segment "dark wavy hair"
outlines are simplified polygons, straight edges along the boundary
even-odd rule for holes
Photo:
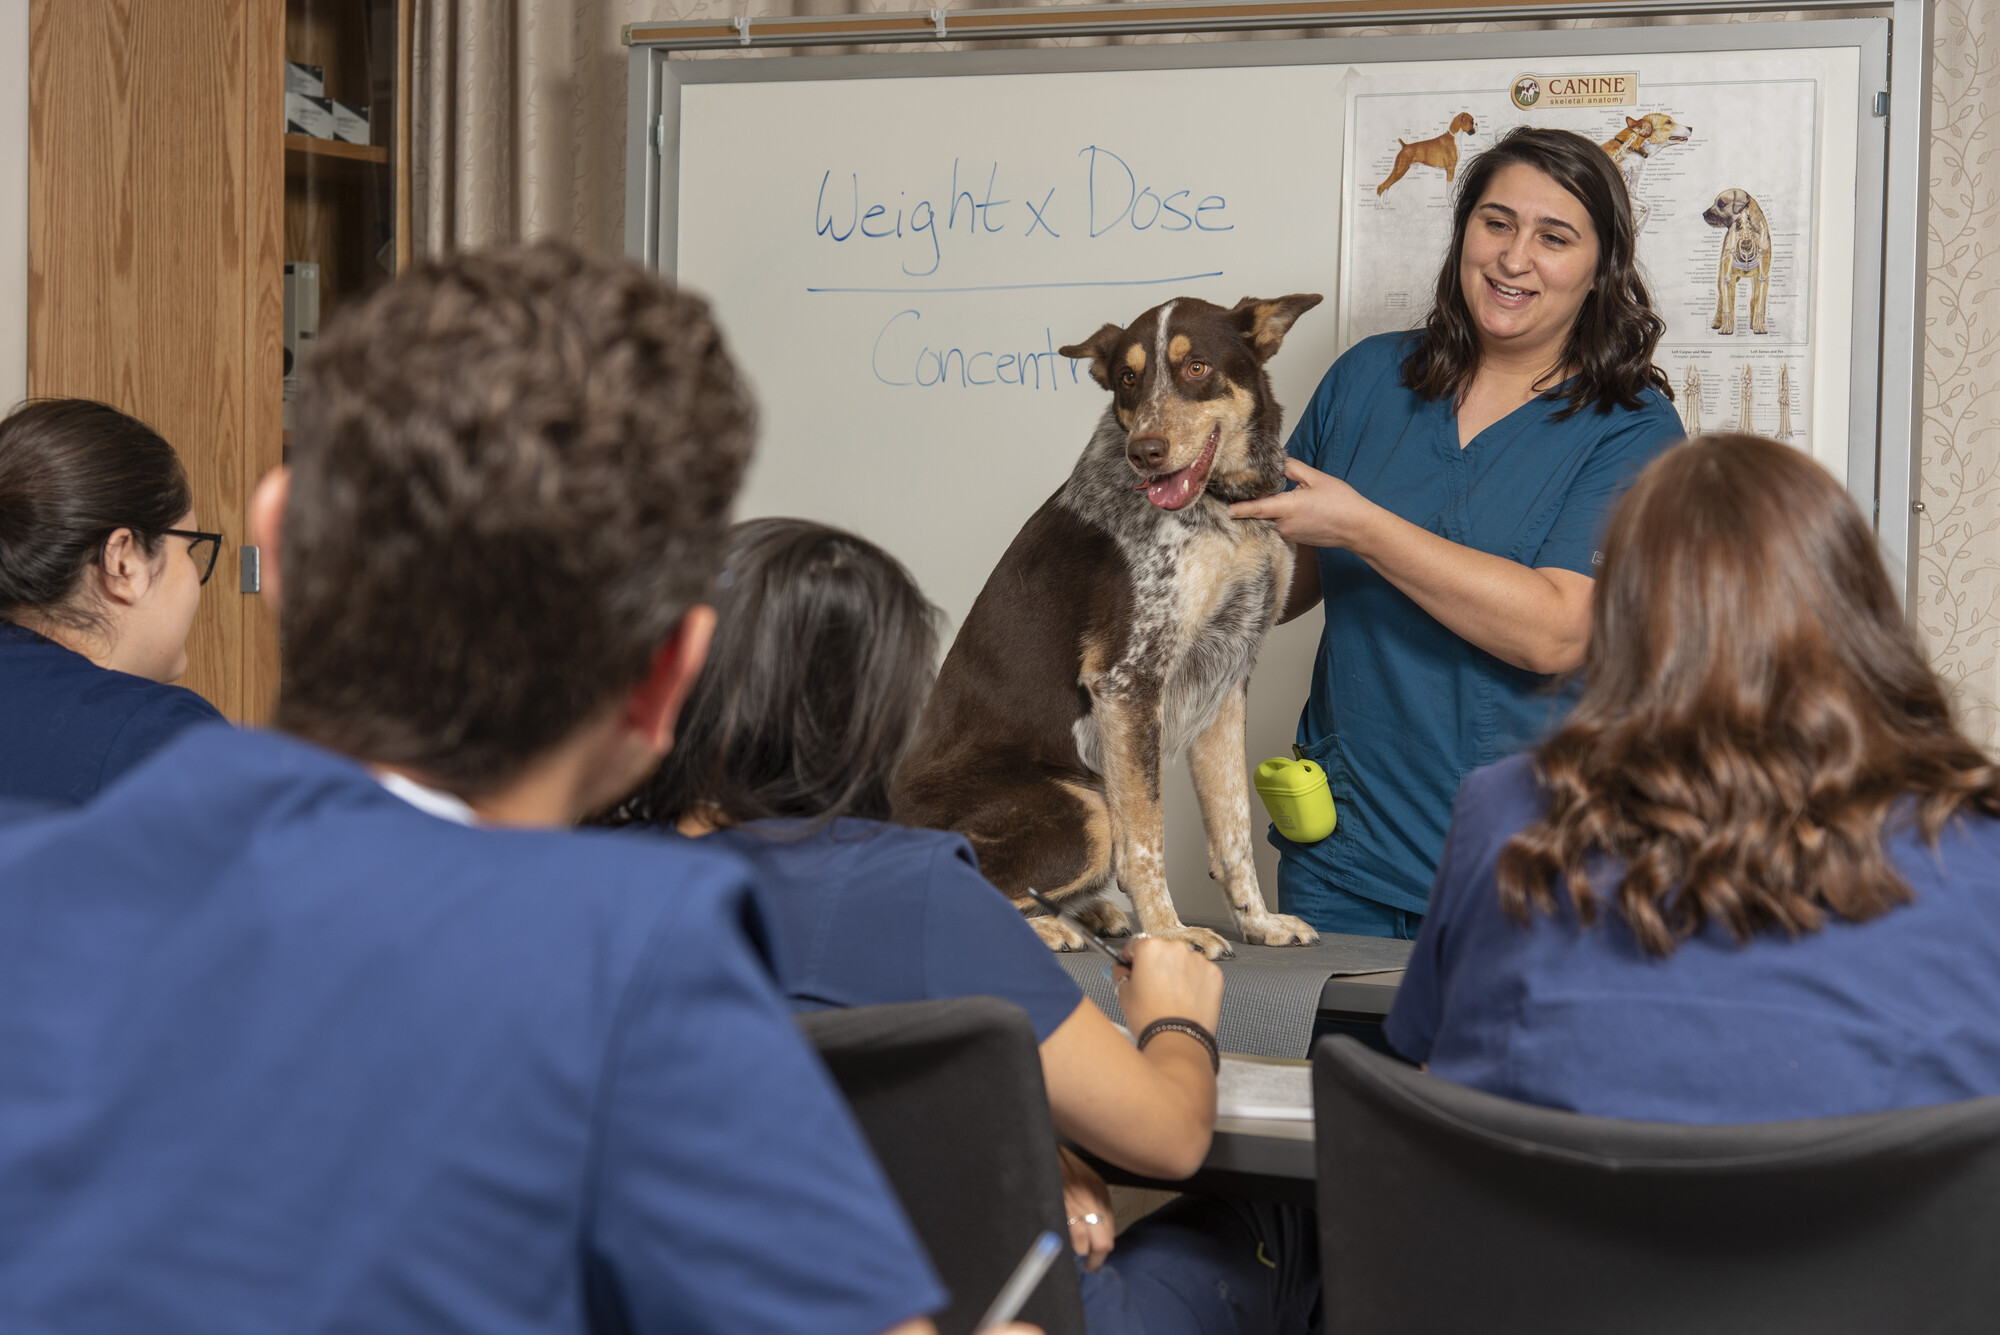
[[[772,818],[807,820],[815,828],[842,817],[890,820],[890,784],[913,734],[935,672],[938,645],[937,614],[904,567],[880,548],[847,532],[801,519],[761,519],[733,528],[714,599],[719,621],[708,659],[680,715],[675,746],[649,781],[599,823],[669,825],[690,812],[737,824]]]
[[[1642,948],[1661,956],[1713,921],[1742,941],[1761,931],[1814,932],[1828,915],[1863,922],[1909,900],[1910,890],[1882,853],[1885,825],[1911,818],[1934,847],[1946,821],[1966,808],[2000,817],[2000,770],[1954,726],[1944,692],[1909,630],[1865,518],[1835,480],[1799,450],[1755,437],[1718,434],[1673,447],[1645,469],[1612,513],[1596,587],[1583,693],[1569,721],[1540,747],[1534,764],[1547,800],[1546,815],[1510,839],[1497,862],[1502,907],[1517,921],[1557,910],[1552,880],[1561,875],[1580,922],[1594,922],[1605,856],[1622,864],[1622,879],[1610,895]]]
[[[1635,260],[1635,234],[1628,194],[1614,163],[1600,147],[1580,135],[1556,129],[1517,127],[1472,160],[1458,182],[1450,247],[1438,277],[1433,306],[1418,341],[1401,366],[1401,383],[1426,400],[1455,399],[1470,385],[1482,356],[1477,331],[1461,289],[1458,270],[1470,217],[1497,173],[1516,164],[1531,166],[1557,182],[1583,205],[1595,230],[1599,251],[1594,285],[1577,315],[1558,365],[1578,368],[1567,389],[1549,393],[1568,402],[1556,415],[1560,421],[1594,404],[1599,412],[1640,406],[1639,394],[1649,386],[1673,398],[1667,376],[1651,361],[1666,324],[1653,310]]]
[[[0,617],[31,611],[53,623],[81,629],[96,627],[100,618],[92,600],[81,596],[86,569],[102,559],[106,542],[121,528],[130,529],[148,556],[156,555],[163,531],[178,524],[194,505],[187,475],[173,448],[144,422],[101,402],[83,399],[44,398],[27,401],[0,422]]]

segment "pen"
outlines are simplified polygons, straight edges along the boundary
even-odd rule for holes
[[[1046,1230],[1038,1235],[974,1329],[982,1331],[1011,1322],[1044,1275],[1060,1250],[1061,1242],[1055,1232]]]
[[[1048,898],[1034,888],[1026,888],[1025,893],[1051,915],[1065,918],[1081,930],[1088,944],[1108,957],[1115,965],[1124,966],[1128,964],[1128,960],[1108,944],[1073,911]]]

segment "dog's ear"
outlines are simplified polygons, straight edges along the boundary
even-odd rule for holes
[[[1106,389],[1111,388],[1110,363],[1125,335],[1125,329],[1107,322],[1085,342],[1066,346],[1058,350],[1061,356],[1072,359],[1092,358],[1090,372],[1094,380]]]
[[[1641,128],[1643,121],[1626,116],[1625,123],[1628,130]]]
[[[1295,294],[1273,299],[1244,298],[1231,309],[1230,314],[1258,361],[1265,362],[1278,351],[1285,336],[1296,319],[1320,303],[1323,298],[1318,294]]]

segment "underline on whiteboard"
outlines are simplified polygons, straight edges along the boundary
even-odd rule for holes
[[[1122,287],[1171,284],[1223,276],[1223,270],[1203,273],[1145,279],[1053,282],[953,287],[807,287],[806,292],[813,294],[837,293],[860,294],[920,294],[1040,290],[1044,289]]]

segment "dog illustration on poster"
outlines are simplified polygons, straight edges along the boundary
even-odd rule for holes
[[[1736,334],[1737,287],[1747,279],[1750,286],[1750,325],[1752,334],[1768,334],[1767,315],[1773,252],[1771,233],[1763,208],[1748,191],[1732,187],[1717,194],[1714,204],[1701,215],[1708,224],[1725,232],[1717,267],[1717,309],[1710,327],[1726,337]]]
[[[1460,133],[1471,135],[1476,129],[1473,117],[1461,111],[1454,116],[1447,130],[1436,137],[1411,143],[1398,139],[1399,149],[1391,173],[1378,185],[1376,192],[1379,197],[1404,177],[1413,165],[1425,165],[1443,170],[1447,183],[1454,181],[1459,152],[1456,137]]]
[[[1654,155],[1688,141],[1692,134],[1692,127],[1678,122],[1668,113],[1650,113],[1637,119],[1626,117],[1623,129],[1600,145],[1618,168],[1627,190],[1633,214],[1635,235],[1644,231],[1652,207],[1640,196],[1639,185],[1644,168]]]
[[[1782,440],[1790,440],[1795,437],[1791,417],[1791,386],[1789,376],[1789,363],[1781,365],[1778,389],[1778,423],[1776,438]]]
[[[1738,433],[1755,434],[1753,423],[1754,389],[1753,371],[1751,366],[1746,364],[1742,369],[1740,381]]]
[[[1687,435],[1692,437],[1702,434],[1702,378],[1699,368],[1690,363],[1685,369],[1681,413]]]

